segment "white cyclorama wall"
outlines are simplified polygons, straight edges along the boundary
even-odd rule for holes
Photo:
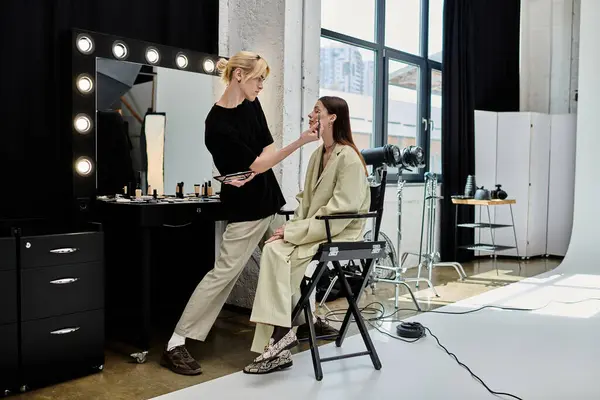
[[[211,154],[207,149],[204,141],[205,119],[214,102],[213,93],[213,86],[218,83],[218,78],[214,76],[165,68],[157,68],[155,95],[156,99],[156,112],[166,112],[166,121],[164,155],[164,180],[165,194],[174,196],[177,182],[184,182],[184,189],[186,193],[194,193],[194,184],[201,184],[212,179],[213,163]]]
[[[575,189],[573,221],[573,226],[570,244],[566,255],[558,270],[566,272],[598,274],[600,268],[598,261],[600,254],[600,212],[598,212],[598,200],[600,196],[600,187],[597,183],[598,167],[598,149],[600,149],[600,136],[598,132],[600,121],[600,76],[597,65],[600,65],[600,47],[598,43],[600,36],[600,2],[596,0],[581,0],[581,9],[579,79],[579,98],[577,126]]]

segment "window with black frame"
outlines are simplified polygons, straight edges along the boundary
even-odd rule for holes
[[[420,182],[427,171],[436,172],[441,179],[441,139],[443,12],[443,0],[321,0],[320,95],[335,95],[344,98],[349,103],[354,138],[359,149],[383,145],[388,143],[403,147],[415,144],[421,146],[427,155],[427,165],[424,169],[402,173],[406,181]],[[390,169],[389,180],[397,180],[397,170]]]

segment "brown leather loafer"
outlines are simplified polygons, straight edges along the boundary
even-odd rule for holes
[[[190,354],[184,344],[174,348],[169,351],[164,350],[160,363],[163,366],[178,374],[185,375],[197,375],[203,373],[200,365]]]
[[[334,328],[317,316],[317,320],[314,324],[315,330],[317,337],[324,337],[320,340],[335,340],[339,335],[339,331]],[[298,339],[308,339],[308,335],[309,331],[308,324],[304,324],[299,326],[296,332]]]

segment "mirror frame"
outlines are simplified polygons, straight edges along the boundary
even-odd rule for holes
[[[73,29],[71,36],[71,113],[70,120],[71,132],[73,195],[79,204],[80,211],[86,210],[88,204],[96,198],[97,183],[96,160],[97,156],[96,143],[96,77],[96,59],[101,58],[134,63],[155,67],[166,68],[218,76],[216,65],[220,58],[229,59],[222,56],[169,46],[87,30]],[[91,125],[85,133],[80,133],[75,127],[76,119],[81,116],[87,117]],[[91,91],[83,93],[78,89],[77,80],[84,75],[92,85]],[[85,159],[86,164],[91,166],[91,171],[86,175],[82,175],[76,171],[79,159]],[[125,44],[128,53],[122,58],[117,57],[112,51],[115,44]],[[150,48],[159,52],[159,58],[157,62],[151,64],[146,57],[146,53]],[[85,37],[92,46],[88,51],[81,51],[78,46],[79,41]],[[183,68],[177,66],[176,59],[181,55],[187,56],[188,64]],[[207,60],[212,61],[214,66],[213,71],[204,70],[204,65]]]

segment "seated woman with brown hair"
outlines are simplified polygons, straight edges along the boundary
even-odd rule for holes
[[[363,213],[369,211],[370,195],[366,165],[353,141],[348,106],[345,100],[337,97],[321,97],[308,117],[312,127],[320,121],[322,144],[312,153],[306,175],[304,190],[297,195],[299,205],[292,220],[276,230],[263,249],[257,290],[250,319],[257,324],[251,351],[261,354],[243,371],[247,373],[266,373],[291,366],[291,354],[289,350],[299,343],[292,327],[292,311],[300,296],[300,283],[312,258],[316,253],[320,244],[326,241],[327,236],[324,221],[315,219],[317,216],[341,213]],[[365,219],[330,220],[331,234],[334,241],[360,241],[365,225]]]

